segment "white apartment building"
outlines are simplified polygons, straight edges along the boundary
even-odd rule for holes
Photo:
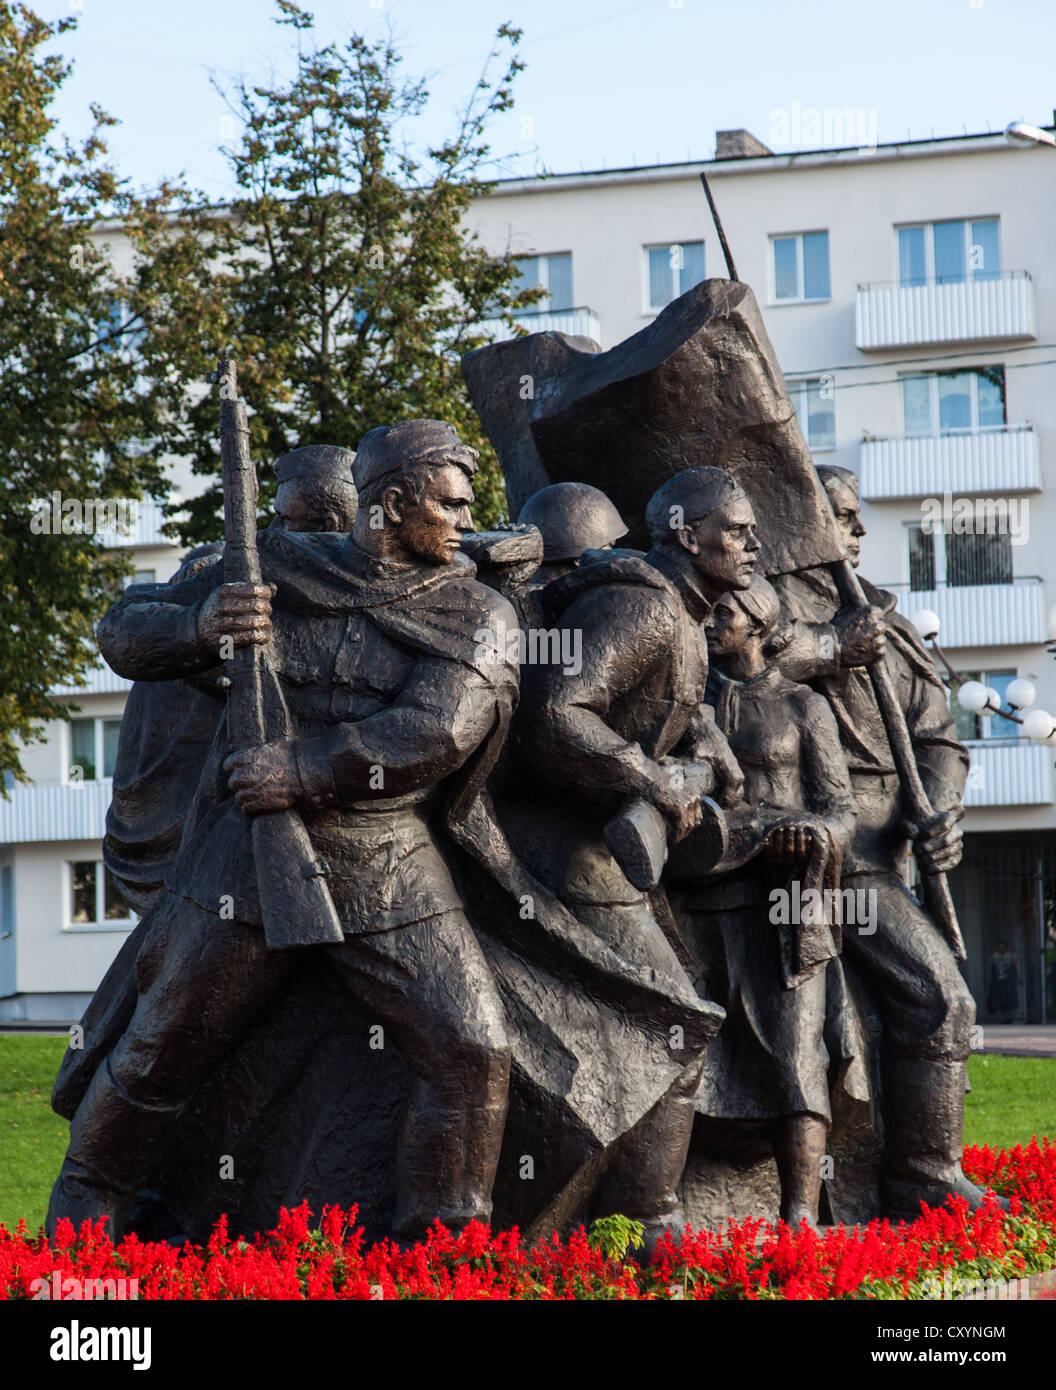
[[[102,863],[101,845],[122,713],[131,684],[101,663],[85,687],[59,687],[55,693],[79,711],[68,721],[50,721],[42,741],[25,747],[21,761],[32,783],[8,787],[9,800],[0,800],[0,1021],[74,1021],[79,1017],[135,920]],[[133,548],[135,568],[129,583],[165,582],[177,569],[182,551],[161,533],[161,506],[147,499],[139,504],[135,523],[125,534],[117,530],[105,538],[115,547]]]
[[[674,296],[726,269],[699,178],[706,171],[741,278],[754,288],[815,458],[857,471],[865,505],[862,574],[895,593],[907,616],[928,608],[941,616],[940,640],[956,670],[1002,692],[1017,675],[1035,683],[1038,706],[1056,713],[1056,666],[1046,649],[1056,588],[1056,498],[1044,485],[1056,454],[1056,270],[1049,231],[1056,221],[1056,149],[1014,147],[1000,134],[776,155],[744,131],[720,132],[714,161],[505,181],[473,208],[468,221],[492,253],[521,256],[524,280],[549,292],[524,326],[587,335],[606,349],[643,328]],[[26,756],[33,786],[15,789],[0,815],[0,1018],[74,1018],[128,929],[102,875],[99,840],[110,790],[105,771],[126,684],[108,673],[77,699],[94,727],[56,728]],[[951,880],[970,952],[966,973],[983,1019],[998,1016],[988,1008],[990,957],[1006,941],[1016,962],[1014,1019],[1056,1018],[1056,749],[1023,739],[1015,722],[969,714],[954,704],[961,733],[971,752],[965,861]],[[143,533],[135,563],[167,578],[179,556]],[[94,777],[70,786],[67,770],[94,740]],[[968,506],[991,529],[964,529]],[[949,519],[947,530],[925,526],[938,509]]]

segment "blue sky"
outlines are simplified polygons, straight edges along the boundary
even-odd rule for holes
[[[1012,119],[1047,124],[1056,105],[1053,59],[1056,19],[1054,0],[797,0],[717,2],[709,0],[437,0],[305,0],[326,40],[357,31],[380,34],[391,24],[409,74],[427,76],[433,97],[423,136],[438,139],[451,125],[455,108],[474,82],[498,24],[508,19],[526,31],[521,53],[529,66],[518,82],[516,108],[494,128],[493,149],[508,157],[502,172],[567,171],[710,157],[716,129],[744,126],[776,150],[803,146],[828,112],[854,109],[859,129],[882,141],[1003,129]],[[75,135],[87,129],[87,104],[97,101],[122,121],[109,140],[116,164],[142,186],[184,170],[191,183],[219,200],[233,191],[222,155],[227,109],[209,84],[210,73],[262,78],[291,71],[291,31],[274,25],[271,0],[38,0],[37,10],[48,19],[74,12],[80,26],[59,45],[76,66],[56,108],[64,129]]]

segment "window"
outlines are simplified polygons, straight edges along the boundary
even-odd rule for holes
[[[910,526],[908,530],[910,589],[914,592],[935,590],[936,585],[935,554],[935,537],[934,533],[919,526]]]
[[[559,254],[517,257],[518,277],[512,287],[513,293],[542,287],[547,293],[545,297],[520,313],[558,312],[570,310],[574,307],[572,281],[572,253]]]
[[[954,695],[950,701],[958,736],[962,741],[984,738],[1004,738],[1022,736],[1021,726],[999,715],[991,716],[981,715],[962,709]],[[961,673],[963,681],[973,680],[995,689],[1001,697],[1002,704],[1006,704],[1005,691],[1017,674],[1013,671],[1000,671]]]
[[[156,569],[137,569],[127,582],[126,587],[134,585],[152,585],[156,583]]]
[[[834,449],[836,444],[835,429],[834,393],[831,378],[792,380],[787,383],[790,395],[796,407],[799,423],[809,447],[813,450]]]
[[[14,911],[13,868],[9,864],[0,869],[0,938],[7,938],[13,935],[14,929]]]
[[[998,218],[974,220],[953,220],[898,228],[899,268],[900,286],[905,287],[995,279],[1000,273]]]
[[[114,300],[110,304],[104,318],[95,325],[96,338],[100,340],[97,351],[104,352],[113,352],[119,347],[130,349],[138,348],[146,334],[142,323],[132,326],[134,317],[129,306],[121,300]]]
[[[74,926],[113,923],[129,924],[133,919],[133,912],[111,872],[101,861],[74,861],[68,863],[69,879],[69,925]]]
[[[782,302],[800,302],[830,299],[829,246],[828,231],[771,237],[773,260],[773,299]]]
[[[658,312],[705,279],[704,243],[700,242],[686,242],[645,247],[647,291],[647,312]]]
[[[920,526],[909,526],[907,532],[910,590],[914,592],[935,590],[939,575],[945,584],[954,587],[1013,583],[1011,534],[945,532],[941,529],[925,530]]]
[[[966,534],[953,533],[944,537],[946,557],[946,581],[951,586],[1010,584],[1013,578],[1011,536],[1007,534],[970,533]]]
[[[77,718],[69,720],[70,752],[66,781],[77,782],[113,776],[121,724],[121,717],[111,718]]]
[[[1000,428],[1006,424],[1005,370],[1002,366],[962,369],[943,373],[903,374],[902,381],[904,427],[906,436],[935,435]]]

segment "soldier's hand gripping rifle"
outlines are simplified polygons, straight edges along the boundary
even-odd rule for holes
[[[300,815],[293,808],[252,817],[252,840],[261,915],[267,944],[272,949],[340,942],[345,938],[326,882],[327,866],[315,853]],[[236,363],[222,358],[210,379],[220,386],[220,426],[225,518],[224,581],[260,585],[262,578],[256,539],[257,476],[249,451],[249,432],[245,406],[238,396]],[[229,739],[233,750],[250,748],[290,737],[289,713],[265,648],[258,645],[236,646],[228,662],[227,713]]]

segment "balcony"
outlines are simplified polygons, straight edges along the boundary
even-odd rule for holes
[[[172,547],[179,543],[163,534],[161,527],[165,524],[164,504],[151,498],[144,498],[136,502],[135,521],[130,531],[105,531],[99,534],[104,544],[111,548],[154,546]]]
[[[98,664],[89,669],[86,675],[84,685],[61,684],[51,688],[50,694],[57,696],[70,696],[121,693],[126,693],[132,689],[132,681],[118,675],[100,658]]]
[[[1046,805],[1054,802],[1053,750],[1025,739],[999,739],[971,740],[967,745],[971,759],[964,801],[966,808],[979,807]]]
[[[515,319],[516,324],[531,334],[547,332],[560,332],[571,336],[586,337],[601,347],[600,322],[597,315],[589,308],[581,307],[563,311],[535,311],[516,314]],[[483,326],[495,342],[506,341],[518,336],[508,324],[500,319],[484,320]]]
[[[1026,271],[1010,271],[989,278],[947,283],[928,283],[906,287],[896,284],[858,286],[856,301],[856,346],[864,351],[917,346],[978,342],[999,342],[1036,338],[1033,282]]]
[[[1020,577],[1007,584],[951,585],[945,583],[932,590],[911,590],[908,584],[888,584],[883,586],[898,597],[898,610],[908,618],[925,608],[938,614],[941,625],[941,643],[946,648],[1044,644],[1049,639],[1043,582],[1038,577]]]
[[[868,439],[861,443],[859,472],[862,496],[869,501],[941,496],[947,491],[964,496],[1040,491],[1042,487],[1038,439],[1031,424],[933,436],[914,436]]]
[[[76,840],[101,840],[104,834],[105,818],[112,796],[112,779],[107,778],[79,783],[46,785],[36,784],[17,786],[11,790],[9,801],[0,801],[0,844]]]

